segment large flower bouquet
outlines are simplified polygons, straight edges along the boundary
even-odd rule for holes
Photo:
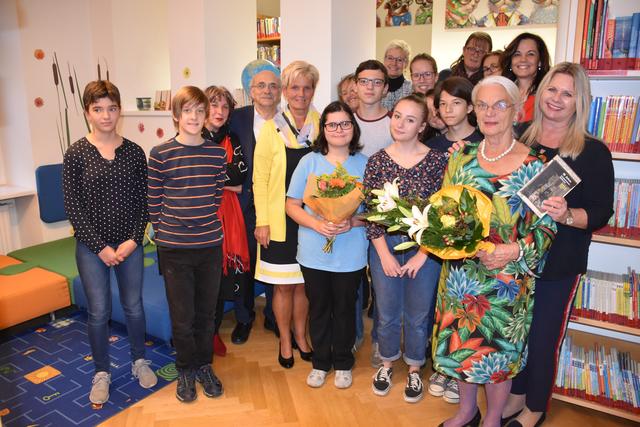
[[[392,183],[386,182],[383,189],[375,189],[371,191],[376,197],[370,204],[371,211],[364,215],[367,220],[386,226],[389,232],[398,231],[407,233],[413,241],[405,242],[396,246],[395,250],[402,250],[419,245],[443,259],[459,259],[475,255],[481,249],[490,252],[494,251],[495,245],[484,240],[489,234],[492,206],[491,200],[477,189],[464,185],[447,186],[430,196],[428,200],[403,198],[400,197],[396,178]]]
[[[333,173],[316,176],[314,173],[309,175],[303,198],[303,202],[313,210],[316,214],[333,223],[339,223],[351,217],[356,211],[364,199],[361,182],[357,181],[359,177],[349,175],[344,167],[339,162]],[[322,250],[326,253],[331,253],[336,236],[328,238]]]

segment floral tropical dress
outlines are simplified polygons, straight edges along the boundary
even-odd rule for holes
[[[501,269],[489,270],[476,258],[444,262],[439,282],[436,306],[436,322],[432,340],[434,369],[443,374],[471,383],[498,383],[513,377],[525,367],[527,356],[527,340],[533,311],[535,280],[535,274],[542,270],[547,251],[556,232],[555,222],[547,215],[539,219],[518,196],[517,191],[544,166],[533,150],[519,168],[507,175],[500,176],[489,173],[480,167],[476,157],[479,143],[466,145],[465,150],[456,153],[450,158],[442,185],[466,184],[485,193],[493,202],[490,234],[488,240],[496,244],[517,242],[525,253],[519,262],[512,261]]]

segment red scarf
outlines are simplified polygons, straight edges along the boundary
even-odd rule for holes
[[[250,260],[244,219],[238,199],[237,194],[228,190],[223,190],[222,200],[218,212],[218,216],[222,224],[224,238],[222,247],[223,251],[223,272],[225,276],[228,274],[228,268],[237,273],[250,271]],[[233,149],[229,135],[226,135],[221,143],[227,154],[227,163],[233,162]]]

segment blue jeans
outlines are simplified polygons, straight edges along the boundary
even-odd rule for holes
[[[111,316],[112,300],[110,284],[110,267],[106,266],[99,257],[81,242],[77,240],[76,251],[76,260],[79,273],[88,304],[88,334],[96,373],[102,371],[109,372],[110,364],[108,351],[109,345],[109,321]],[[143,358],[145,353],[144,345],[146,325],[142,301],[143,266],[143,254],[142,247],[138,246],[125,260],[114,268],[119,290],[120,301],[125,315],[132,361]],[[108,244],[115,249],[119,244]]]
[[[431,313],[434,309],[435,294],[440,273],[441,265],[433,258],[429,257],[413,279],[406,277],[389,277],[385,275],[375,247],[370,245],[370,267],[374,289],[376,294],[376,305],[378,317],[377,330],[377,335],[381,357],[383,361],[395,361],[401,357],[401,336],[404,336],[404,361],[411,366],[420,366],[425,363],[425,350],[432,327]],[[405,235],[385,235],[386,243],[399,264],[403,265],[418,252],[416,248],[399,252],[392,250],[395,246],[410,239]]]

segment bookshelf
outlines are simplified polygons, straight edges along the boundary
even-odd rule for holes
[[[281,18],[263,15],[258,15],[256,20],[257,42],[257,59],[265,59],[271,61],[279,67],[281,62],[280,43],[281,39],[280,30],[280,19]]]
[[[593,97],[606,97],[610,95],[640,95],[640,69],[617,69],[602,61],[604,56],[590,55],[592,62],[584,62],[582,54],[589,30],[594,31],[595,25],[585,26],[585,18],[588,18],[590,0],[571,0],[561,3],[561,12],[558,27],[557,54],[554,62],[569,61],[583,64],[587,70],[591,83],[591,89]],[[640,329],[604,321],[573,316],[570,320],[568,335],[586,349],[596,344],[603,345],[608,349],[616,348],[620,351],[630,351],[635,361],[640,360]],[[593,234],[589,257],[589,269],[618,273],[626,273],[628,265],[636,270],[640,269],[640,240],[614,236]],[[571,395],[555,392],[553,398],[583,407],[607,413],[636,422],[640,422],[640,411],[632,410],[615,407],[609,402],[598,402],[588,396],[578,393]],[[637,164],[640,160],[640,153],[612,152],[616,178],[640,179],[640,169]],[[621,0],[607,0],[611,13],[610,17],[628,16],[640,11],[640,3]],[[601,49],[608,48],[607,44],[600,43]],[[596,5],[604,0],[593,0]],[[640,57],[640,51],[635,55]]]

